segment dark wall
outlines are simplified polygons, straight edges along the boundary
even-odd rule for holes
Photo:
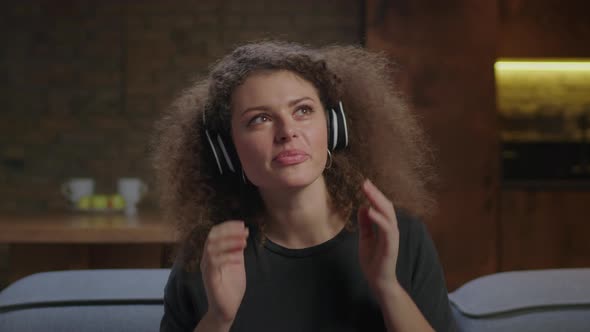
[[[497,53],[499,57],[590,57],[590,22],[588,15],[590,8],[590,2],[583,0],[571,0],[567,1],[551,0],[498,0],[499,8],[498,44]]]
[[[562,181],[545,181],[540,183],[532,181],[515,181],[503,189],[502,194],[500,233],[500,270],[590,267],[590,242],[587,237],[590,232],[589,214],[590,182],[587,175],[580,171],[577,181],[573,175]],[[498,47],[497,54],[501,57],[559,57],[590,58],[590,53],[590,2],[583,0],[560,1],[556,0],[502,0],[500,5]],[[577,174],[569,171],[583,160],[590,160],[590,147],[581,151],[572,149],[570,144],[564,157],[558,157],[554,151],[547,149],[540,159],[521,163],[531,168],[548,169],[548,164],[555,167],[554,175],[565,167],[565,174]],[[554,120],[539,126],[539,132],[559,132],[564,121]],[[565,103],[557,116],[562,119],[579,111]],[[586,88],[585,99],[590,106],[590,92],[587,88],[587,82],[580,82],[585,84],[578,87],[569,87],[565,90],[570,93],[574,90]],[[533,104],[539,99],[530,98],[526,103]],[[571,164],[554,162],[566,160],[572,160]],[[560,96],[560,90],[552,96]],[[575,102],[582,102],[583,98]]]
[[[136,176],[149,180],[150,170],[147,155],[147,144],[153,121],[178,91],[197,75],[204,73],[211,62],[239,43],[262,38],[278,38],[318,45],[329,43],[362,43],[362,3],[356,0],[334,1],[236,1],[203,0],[199,1],[92,1],[88,0],[38,1],[14,1],[3,3],[0,13],[0,32],[3,46],[0,52],[0,188],[0,211],[36,211],[65,210],[67,206],[59,191],[59,184],[69,177],[82,176],[96,178],[98,192],[107,193],[114,192],[117,177]],[[144,207],[155,206],[153,194],[143,203]]]
[[[397,79],[398,88],[406,93],[413,109],[418,113],[436,150],[438,166],[442,180],[438,189],[439,209],[437,215],[426,221],[436,243],[446,274],[450,290],[477,276],[496,272],[498,264],[497,249],[497,238],[500,175],[499,162],[499,136],[496,115],[493,65],[495,60],[497,28],[497,3],[489,1],[454,0],[445,2],[429,1],[378,1],[367,1],[367,48],[385,51],[399,64],[400,70]]]
[[[3,2],[0,6],[0,151],[0,213],[65,211],[68,205],[60,193],[59,186],[66,178],[83,176],[96,178],[96,192],[109,193],[116,191],[116,178],[123,176],[137,176],[149,181],[151,176],[147,152],[147,144],[154,120],[175,94],[196,76],[205,72],[209,64],[237,44],[263,38],[278,38],[318,45],[329,43],[360,44],[363,33],[362,2],[355,0],[325,1],[300,0],[278,1],[265,0],[133,1],[103,0],[32,0]],[[0,249],[0,289],[4,283],[8,264],[8,247],[4,244]],[[140,207],[146,209],[153,208],[157,205],[154,193],[146,197]]]
[[[499,114],[496,105],[494,62],[500,57],[546,58],[551,57],[590,57],[590,21],[588,17],[590,2],[582,0],[563,1],[553,0],[509,0],[487,1],[454,0],[445,2],[422,0],[368,0],[367,5],[367,47],[385,52],[398,62],[401,71],[397,77],[398,88],[406,93],[413,108],[421,116],[437,152],[442,181],[438,197],[440,208],[436,216],[427,221],[440,254],[451,290],[478,276],[505,270],[549,268],[584,267],[590,265],[590,246],[584,237],[589,231],[587,219],[590,209],[587,203],[590,187],[588,181],[573,181],[565,183],[536,182],[519,184],[502,181]],[[540,167],[538,161],[530,161],[526,167],[532,172]],[[539,98],[526,94],[532,103]],[[556,158],[549,151],[545,159]]]

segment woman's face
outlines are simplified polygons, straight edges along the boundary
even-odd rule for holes
[[[292,72],[284,70],[256,72],[248,77],[243,84],[237,87],[232,94],[232,138],[246,176],[253,184],[261,189],[275,189],[304,187],[321,178],[327,159],[327,128],[324,110],[315,87],[309,82]]]

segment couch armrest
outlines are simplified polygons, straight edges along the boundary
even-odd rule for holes
[[[590,282],[590,268],[586,269],[562,269],[518,271],[498,273],[476,279],[467,283],[449,295],[450,302],[460,331],[555,331],[559,330],[576,331],[590,331]]]

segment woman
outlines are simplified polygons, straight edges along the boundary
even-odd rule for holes
[[[218,62],[208,76],[182,93],[158,124],[154,162],[161,193],[161,203],[167,217],[176,221],[182,235],[178,255],[165,290],[165,309],[161,331],[412,331],[449,330],[452,324],[443,274],[433,245],[423,224],[414,218],[432,213],[434,204],[427,187],[434,177],[427,145],[414,117],[392,91],[387,62],[384,57],[355,47],[332,47],[314,49],[291,43],[263,42],[241,46]]]

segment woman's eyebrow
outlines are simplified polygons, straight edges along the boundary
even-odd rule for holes
[[[260,106],[255,106],[249,107],[244,110],[241,112],[241,116],[251,111],[258,110],[267,111],[271,110],[271,107],[262,105]],[[305,96],[305,97],[298,98],[291,101],[289,101],[288,106],[291,107],[305,100],[308,100],[314,102],[314,100],[310,97]]]
[[[298,98],[289,102],[288,105],[291,107],[305,100],[309,100],[313,102],[314,100],[311,98],[306,96],[304,97]]]
[[[241,112],[241,116],[242,116],[251,111],[259,110],[268,111],[270,110],[270,107],[266,106],[252,106],[254,107],[249,107],[244,110]]]

